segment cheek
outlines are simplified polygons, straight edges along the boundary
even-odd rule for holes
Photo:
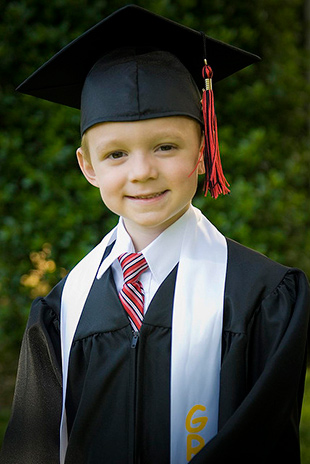
[[[122,194],[124,186],[124,181],[122,175],[116,170],[105,170],[105,172],[100,174],[99,181],[99,187],[100,193],[102,200],[107,207],[113,211],[119,204],[122,198]]]
[[[175,167],[172,176],[172,181],[176,184],[184,186],[184,189],[193,187],[197,185],[198,179],[198,171],[197,160],[193,161],[189,161],[187,160],[183,163]]]
[[[105,175],[100,175],[97,177],[98,183],[98,184],[101,196],[104,202],[106,203],[106,199],[108,199],[113,196],[113,187],[116,183],[112,182],[110,177]]]
[[[113,188],[115,184],[108,181],[103,181],[102,183],[101,181],[99,187],[101,196],[104,201],[110,199],[108,198],[113,198],[114,190],[114,188]]]

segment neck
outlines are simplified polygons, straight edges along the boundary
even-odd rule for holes
[[[134,245],[136,253],[142,250],[155,240],[161,233],[183,216],[190,207],[190,202],[177,214],[153,227],[149,227],[140,225],[136,222],[131,221],[125,218],[123,218],[125,228],[130,236]]]
[[[133,230],[125,224],[126,229],[131,238],[132,241],[136,252],[140,252],[156,239],[162,232],[162,230],[144,230],[146,229],[140,230]]]

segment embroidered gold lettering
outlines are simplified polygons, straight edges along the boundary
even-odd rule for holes
[[[192,456],[196,455],[203,447],[205,445],[205,441],[204,440],[200,435],[196,434],[188,434],[187,439],[187,461],[191,461]],[[198,441],[198,445],[194,446],[194,441]]]
[[[203,413],[207,409],[202,405],[194,405],[190,410],[187,415],[186,420],[186,428],[189,433],[187,437],[187,461],[191,461],[190,460],[194,454],[195,456],[202,448],[205,444],[204,438],[197,433],[202,431],[206,425],[208,420],[207,416],[201,416],[193,418],[194,414],[198,411],[202,411]]]

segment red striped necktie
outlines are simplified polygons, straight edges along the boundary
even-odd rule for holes
[[[123,287],[119,293],[120,300],[129,317],[132,326],[135,331],[139,331],[142,324],[144,312],[144,292],[142,284],[138,279],[144,271],[148,269],[148,265],[142,253],[124,253],[118,257],[123,272],[124,282]]]

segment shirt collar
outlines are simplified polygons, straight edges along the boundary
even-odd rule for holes
[[[190,210],[189,210],[174,223],[166,229],[152,242],[144,249],[142,251],[152,273],[153,277],[159,285],[173,269],[179,261],[181,248],[185,227],[190,215]],[[164,259],[160,258],[164,255]]]
[[[163,281],[176,265],[179,261],[182,242],[185,228],[192,215],[192,207],[190,207],[183,216],[161,233],[157,238],[141,251],[145,258],[155,281],[159,284]],[[109,266],[124,252],[135,252],[133,243],[124,225],[123,219],[120,218],[117,228],[116,240],[111,252],[100,266],[96,277],[100,279]],[[165,259],[159,259],[164,252]]]
[[[110,253],[104,260],[98,270],[97,279],[100,279],[104,273],[110,266],[122,253],[129,252],[135,252],[133,244],[131,239],[125,228],[123,223],[123,219],[120,217],[116,230],[115,242],[112,249]]]

